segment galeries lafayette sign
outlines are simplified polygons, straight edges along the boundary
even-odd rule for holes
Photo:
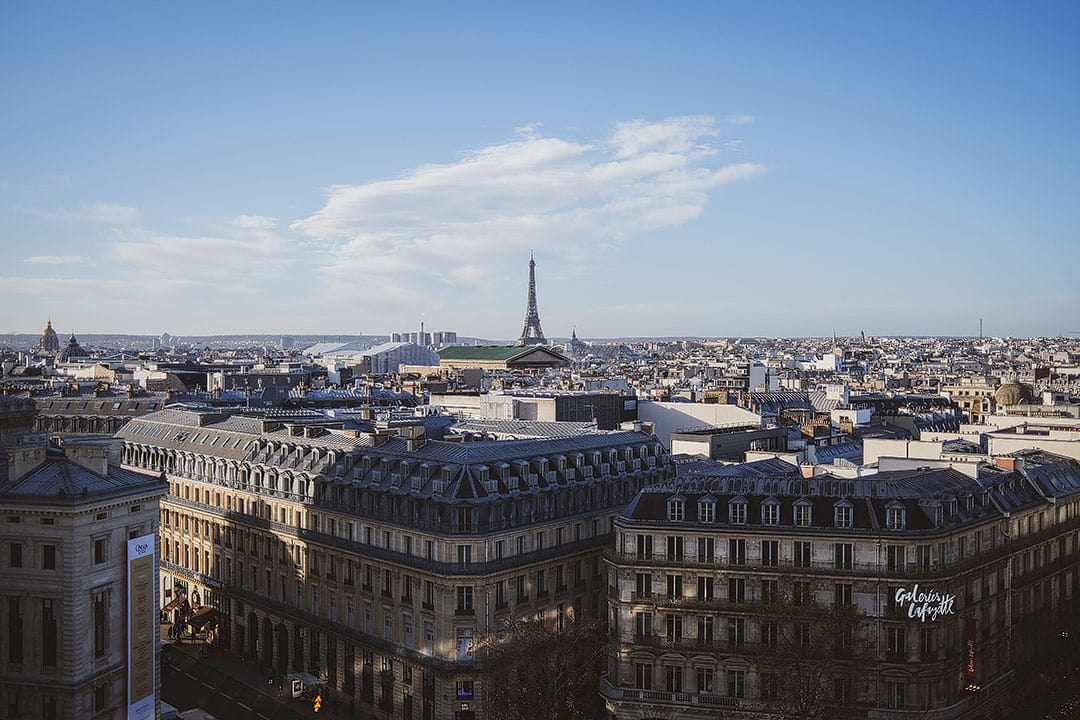
[[[910,590],[906,588],[898,588],[895,594],[894,601],[898,607],[907,607],[907,614],[909,618],[918,618],[922,621],[935,620],[942,616],[955,614],[955,608],[956,595],[939,592],[933,589],[927,590],[920,589],[919,585],[915,584]]]

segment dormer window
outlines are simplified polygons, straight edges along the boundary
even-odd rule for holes
[[[762,523],[765,525],[778,525],[780,521],[780,503],[774,498],[767,498],[762,505]]]
[[[801,499],[795,503],[795,525],[799,527],[809,527],[812,523],[812,507],[811,502],[805,499]]]
[[[747,503],[745,498],[738,497],[732,500],[729,504],[729,510],[730,522],[734,524],[746,524],[747,520]]]
[[[716,519],[716,500],[710,496],[707,496],[698,501],[698,518],[699,522],[713,523]]]
[[[676,495],[668,499],[667,510],[667,516],[669,521],[683,521],[685,518],[685,498],[680,495]]]
[[[834,506],[834,523],[837,528],[851,528],[853,523],[853,506],[851,502],[846,500],[838,501]]]
[[[886,506],[886,527],[891,530],[903,530],[906,526],[906,509],[902,504],[894,501],[890,503]]]

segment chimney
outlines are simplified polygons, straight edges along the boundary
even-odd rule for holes
[[[654,423],[645,421],[641,421],[641,432],[649,435],[653,435],[655,428]]]
[[[98,443],[82,443],[77,440],[69,439],[64,442],[63,447],[65,457],[69,460],[100,475],[107,475],[109,464],[109,445]]]
[[[8,477],[15,479],[20,477],[41,465],[47,457],[46,446],[42,445],[18,447],[7,452]]]

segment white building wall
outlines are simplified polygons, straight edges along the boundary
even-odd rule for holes
[[[655,436],[666,446],[670,447],[672,433],[681,428],[702,427],[716,427],[741,423],[748,424],[761,425],[762,418],[758,414],[734,405],[691,403],[684,403],[638,400],[638,420],[653,423]]]

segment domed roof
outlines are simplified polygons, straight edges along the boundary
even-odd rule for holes
[[[66,346],[57,353],[56,358],[58,362],[66,362],[89,357],[89,353],[84,350],[78,343],[74,335],[72,334]]]
[[[995,403],[999,406],[1010,406],[1019,404],[1030,399],[1030,395],[1025,387],[1017,383],[1004,383],[996,391],[994,395]]]
[[[54,329],[51,327],[51,318],[47,323],[46,327],[42,332],[39,342],[35,350],[46,352],[54,352],[59,349],[59,339]]]

